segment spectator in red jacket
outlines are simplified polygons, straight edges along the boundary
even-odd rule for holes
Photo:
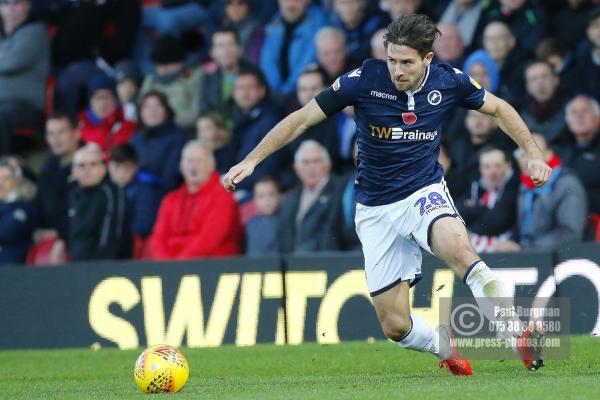
[[[125,119],[122,107],[119,106],[116,93],[116,82],[104,74],[98,74],[92,78],[89,84],[88,89],[90,97],[88,109],[80,114],[78,118],[79,126],[79,130],[83,141],[96,143],[100,146],[105,155],[107,161],[111,151],[116,145],[128,142],[130,138],[137,129],[136,123]]]
[[[215,170],[215,161],[211,150],[201,142],[195,140],[188,143],[183,150],[180,168],[185,180],[183,185],[166,196],[161,205],[151,240],[152,253],[155,259],[166,260],[235,255],[240,254],[242,228],[240,222],[238,207],[232,195],[224,189]]]

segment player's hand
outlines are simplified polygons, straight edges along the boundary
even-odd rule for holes
[[[243,160],[243,161],[232,167],[225,176],[223,180],[223,184],[226,190],[231,192],[235,190],[237,184],[238,184],[244,179],[252,174],[256,165],[252,162],[247,160]]]
[[[527,167],[530,173],[530,177],[536,186],[541,186],[549,180],[552,170],[541,158],[533,159],[529,158]]]

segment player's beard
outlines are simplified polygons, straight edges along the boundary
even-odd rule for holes
[[[417,89],[421,84],[425,76],[427,70],[427,66],[426,66],[422,69],[422,73],[419,76],[414,83],[408,82],[398,82],[396,79],[392,78],[392,80],[396,89],[403,92],[408,91],[413,91]]]

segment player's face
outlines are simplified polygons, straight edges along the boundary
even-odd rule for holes
[[[398,45],[390,43],[387,47],[387,65],[393,83],[397,90],[401,91],[416,90],[421,83],[425,75],[426,69],[433,57],[433,53],[429,52],[423,59],[415,49],[404,45]]]

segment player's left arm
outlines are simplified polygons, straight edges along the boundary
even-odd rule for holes
[[[477,111],[492,116],[500,127],[508,136],[512,138],[525,153],[529,161],[528,166],[533,182],[538,186],[543,184],[548,181],[552,170],[545,162],[542,154],[525,123],[514,108],[507,102],[489,92],[486,92],[484,103]]]

